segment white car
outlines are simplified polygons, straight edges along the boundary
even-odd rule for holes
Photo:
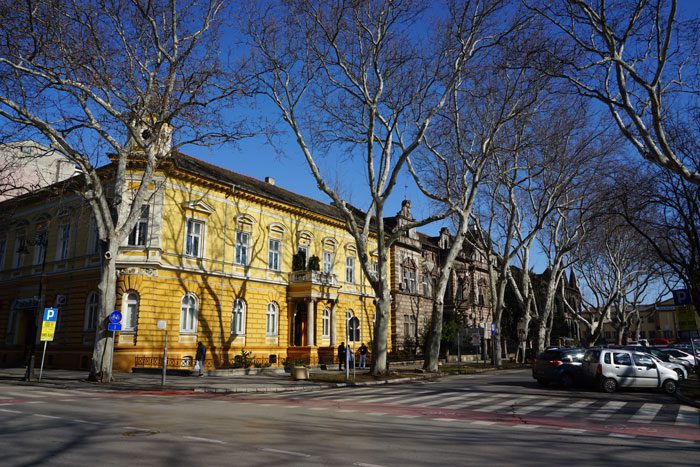
[[[669,394],[675,393],[678,387],[678,374],[673,370],[663,365],[661,361],[650,354],[622,349],[597,349],[590,349],[584,354],[582,367],[584,376],[588,381],[597,384],[599,388],[605,392],[612,393],[619,387],[650,388],[660,389]]]
[[[659,350],[670,355],[676,359],[686,361],[690,363],[690,365],[695,366],[697,363],[695,357],[689,353],[679,349],[673,348],[664,348]]]

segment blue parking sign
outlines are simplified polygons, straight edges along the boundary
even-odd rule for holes
[[[45,308],[43,317],[43,321],[53,322],[57,322],[58,309],[56,308]]]

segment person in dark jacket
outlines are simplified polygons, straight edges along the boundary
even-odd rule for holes
[[[364,341],[359,348],[359,367],[361,368],[365,368],[366,366],[366,356],[368,352],[368,348],[365,344]]]
[[[344,342],[340,342],[342,343],[338,346],[339,371],[342,371],[344,362],[345,362],[346,356],[346,348]]]
[[[204,363],[206,355],[206,348],[200,340],[197,346],[196,355],[195,360],[196,360],[199,372],[198,376],[200,377],[204,376]]]

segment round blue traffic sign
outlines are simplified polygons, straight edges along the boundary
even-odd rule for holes
[[[120,323],[122,319],[122,315],[120,311],[116,310],[109,315],[109,321],[114,324],[116,324]]]

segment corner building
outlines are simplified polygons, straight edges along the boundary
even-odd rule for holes
[[[374,314],[374,292],[362,273],[355,244],[333,206],[276,187],[272,178],[261,181],[210,164],[178,152],[159,171],[150,189],[149,203],[142,205],[140,220],[121,248],[117,261],[117,308],[123,312],[122,331],[116,333],[114,371],[129,371],[135,366],[148,366],[162,356],[165,331],[158,329],[158,321],[166,321],[170,362],[192,361],[198,340],[208,347],[207,359],[214,368],[227,368],[244,349],[259,362],[281,363],[284,359],[301,359],[313,364],[331,360],[340,341],[372,341]],[[88,368],[92,353],[98,304],[99,259],[95,227],[88,207],[81,198],[66,191],[68,181],[1,203],[0,208],[7,214],[0,231],[0,364],[23,363],[35,332],[32,319],[45,306],[58,306],[59,320],[54,340],[48,344],[47,367]],[[318,269],[292,270],[294,255],[306,264],[316,262]],[[132,168],[132,188],[139,182],[138,168]]]

